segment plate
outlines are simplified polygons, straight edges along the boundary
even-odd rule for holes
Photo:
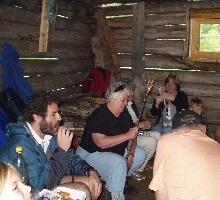
[[[60,191],[69,193],[71,198],[74,200],[84,200],[86,199],[86,195],[85,192],[78,190],[68,188],[64,187],[58,187],[52,191],[53,193],[58,194],[59,191],[60,193]]]
[[[60,200],[61,198],[61,196],[55,192],[45,189],[43,189],[40,193],[39,191],[39,196],[35,196],[38,197],[35,199],[42,200]]]

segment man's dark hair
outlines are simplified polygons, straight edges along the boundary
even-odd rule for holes
[[[30,123],[34,121],[33,114],[40,115],[38,116],[45,117],[47,110],[47,106],[53,103],[57,104],[59,107],[61,103],[60,98],[55,95],[51,92],[42,91],[40,92],[39,92],[34,95],[27,101],[23,116],[23,120],[26,121]]]

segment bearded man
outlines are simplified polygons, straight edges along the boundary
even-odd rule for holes
[[[60,184],[65,184],[69,187],[73,187],[75,189],[80,189],[85,191],[88,199],[97,199],[101,192],[102,184],[96,171],[86,162],[72,152],[70,148],[73,136],[68,129],[60,125],[62,118],[59,112],[60,99],[51,93],[43,91],[38,93],[37,93],[27,101],[25,110],[23,115],[23,119],[19,119],[17,123],[11,123],[7,125],[8,140],[6,144],[0,152],[0,161],[10,163],[12,162],[16,155],[15,149],[17,145],[22,146],[23,150],[22,154],[27,163],[28,169],[28,180],[31,187],[39,190],[46,189],[50,190]]]

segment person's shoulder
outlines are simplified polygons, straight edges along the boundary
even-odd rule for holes
[[[91,120],[100,116],[101,117],[105,116],[108,111],[107,104],[103,104],[101,105],[92,112],[92,113],[88,118],[88,120]]]
[[[178,135],[178,133],[174,131],[170,133],[167,133],[161,136],[159,139],[160,142],[165,142],[175,139]]]
[[[107,111],[107,104],[101,104],[99,107],[94,110],[93,115],[102,113]]]

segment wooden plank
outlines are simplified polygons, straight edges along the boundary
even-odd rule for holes
[[[82,9],[82,12],[85,12],[85,9],[87,9],[90,7],[87,7],[93,5],[88,1],[90,0],[82,1],[83,0],[77,1],[71,1],[59,0],[59,10],[63,11],[68,12],[77,12],[79,13]],[[30,0],[29,1],[25,0],[11,0],[9,1],[4,1],[4,4],[11,6],[16,6],[20,8],[21,9],[23,9],[37,12],[41,12],[42,6],[42,1]],[[59,15],[60,11],[58,13]]]
[[[91,68],[95,65],[94,64],[93,60],[88,60],[84,59],[82,60],[20,60],[20,66],[22,66],[24,70],[24,75],[34,76],[44,74],[42,75],[56,74],[75,73],[85,73]]]
[[[146,19],[145,17],[146,22],[146,26],[159,26],[164,25],[162,26],[169,25],[175,25],[186,24],[186,13],[182,12],[183,13],[174,13],[168,14],[152,15],[146,15]]]
[[[177,40],[145,40],[146,45],[145,48],[145,53],[150,54],[162,55],[177,56],[183,56],[184,42],[185,41]]]
[[[18,22],[7,21],[2,19],[1,21],[0,19],[1,29],[1,38],[3,38],[6,40],[13,38],[15,40],[22,40],[26,39],[38,41],[39,39],[39,24],[38,26],[34,26],[30,24],[25,24]],[[16,32],[15,30],[16,28]]]
[[[167,55],[172,56],[183,56],[183,53],[184,41],[178,40],[145,40],[145,54]],[[116,51],[119,53],[131,53],[131,42],[128,40],[117,40],[116,43]]]
[[[177,25],[173,26],[160,26],[146,27],[145,34],[145,38],[148,39],[185,39],[186,35],[186,26],[180,25]]]
[[[144,36],[145,28],[145,19],[144,21],[145,15],[144,17],[145,4],[146,3],[143,2],[139,3],[133,7],[133,11],[132,30],[132,44],[131,46],[132,60],[131,64],[132,68],[132,73],[133,79],[138,78],[141,80],[142,80],[145,66],[144,59],[143,59],[145,55],[145,40]]]
[[[80,94],[82,91],[82,85],[78,85],[80,86],[66,87],[66,88],[61,90],[57,90],[53,91],[55,95],[56,95],[61,98],[62,101],[66,101],[71,99],[75,97],[74,96],[76,97],[76,94]]]
[[[162,14],[177,13],[184,12],[186,8],[186,4],[188,3],[181,1],[163,1],[159,2],[149,2],[146,6],[145,10],[146,14]]]
[[[156,2],[148,3],[146,7],[146,13],[151,14],[170,13],[176,13],[186,11],[188,7],[196,9],[203,8],[211,8],[211,9],[220,7],[220,2],[218,1],[196,1],[198,2],[192,1],[188,2],[184,1],[159,1],[161,2]]]
[[[48,47],[48,52],[46,53],[38,52],[38,43],[37,41],[25,40],[18,40],[8,39],[7,42],[11,44],[14,48],[16,48],[21,58],[22,57],[43,57],[67,59],[86,59],[91,58],[92,60],[94,56],[90,45],[80,44],[75,44],[55,43],[51,43]],[[0,46],[2,46],[4,42],[6,42],[4,39],[0,39]]]
[[[15,22],[7,21],[0,20],[1,26],[1,38],[9,39],[11,38],[19,40],[29,39],[30,40],[38,41],[39,39],[39,27],[37,26],[33,26],[29,24],[24,24]],[[82,34],[81,30],[56,30],[53,34],[49,35],[49,39],[48,37],[49,43],[54,42],[59,43],[59,42],[63,43],[74,44],[84,44],[86,45],[90,43],[91,35],[92,37],[92,32],[87,31],[87,34]],[[16,31],[13,30],[17,29],[16,30]]]
[[[146,55],[145,58],[145,68],[154,68],[159,70],[162,69],[166,70],[167,69],[173,69],[192,70],[200,70],[209,72],[217,71],[215,72],[220,72],[219,64],[217,63],[196,63],[187,61],[183,61],[181,57],[161,55]],[[119,57],[120,62],[119,63],[120,67],[131,67],[131,54],[120,54]]]
[[[41,21],[40,28],[39,47],[39,52],[47,52],[48,41],[49,27],[49,23],[47,14],[48,6],[48,1],[46,0],[42,0],[42,6]]]
[[[105,12],[107,17],[110,16],[116,16],[127,15],[131,15],[132,13],[133,5],[123,5],[119,6],[107,7],[103,8],[105,9]]]
[[[186,26],[178,25],[174,26],[160,26],[146,27],[145,32],[145,38],[148,39],[185,39],[186,35]],[[112,28],[113,37],[115,40],[124,39],[131,39],[131,34],[132,30],[127,28],[122,28],[124,29],[118,28],[119,29],[114,28],[113,30]]]
[[[39,29],[41,17],[41,13],[35,10],[31,11],[24,9],[12,7],[11,6],[1,5],[0,8],[0,20],[5,21],[5,23],[10,23],[8,22],[15,23],[20,23],[24,25],[30,25],[38,27],[38,37],[39,35]],[[62,18],[58,17],[57,16],[55,29],[58,30],[69,30],[78,31],[82,32],[87,33],[91,32],[91,21],[87,21],[71,20],[71,18]],[[67,14],[62,13],[65,17]],[[59,2],[59,9],[60,7],[60,0]],[[12,16],[11,12],[12,13],[14,14]],[[71,13],[72,17],[73,13]]]
[[[82,85],[84,81],[85,77],[86,76],[81,74],[75,73],[77,74],[61,74],[44,76],[32,77],[26,79],[29,81],[34,91],[47,90],[54,90],[76,86]]]
[[[205,8],[207,9],[191,9],[189,13],[191,19],[192,18],[201,18],[216,19],[220,18],[220,9],[218,8],[215,9],[211,8],[213,9],[209,9]]]
[[[19,22],[24,24],[28,24],[35,25],[39,27],[40,23],[40,11],[39,13],[35,11],[35,12],[22,9],[14,7],[3,5],[1,3],[0,10],[0,19],[4,21]]]

